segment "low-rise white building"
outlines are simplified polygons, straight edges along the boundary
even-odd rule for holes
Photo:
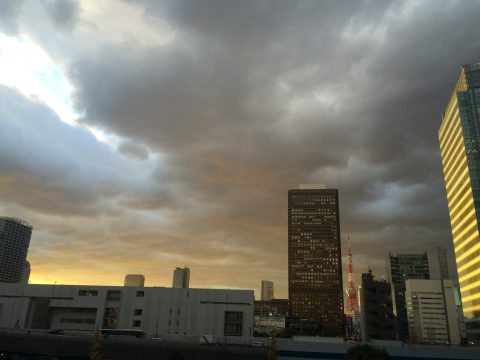
[[[164,335],[201,335],[251,337],[253,330],[253,312],[254,294],[253,290],[232,290],[144,287],[53,285],[43,285],[0,283],[0,328],[93,330],[97,328],[140,329],[146,332],[149,338]]]
[[[453,284],[452,280],[429,280],[411,279],[406,281],[406,302],[411,341],[413,336],[416,336],[419,342],[430,344],[460,344],[460,331]]]

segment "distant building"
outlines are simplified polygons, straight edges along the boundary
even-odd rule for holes
[[[288,267],[290,314],[294,326],[302,327],[304,322],[308,322],[311,329],[317,331],[319,335],[344,337],[343,289],[338,191],[334,189],[326,189],[324,185],[300,185],[300,189],[288,190]]]
[[[289,299],[273,299],[269,301],[264,301],[262,300],[254,302],[254,315],[262,316],[263,317],[271,316],[284,315],[282,316],[288,315],[289,307]]]
[[[17,283],[21,281],[25,271],[27,255],[32,232],[32,227],[26,222],[19,219],[8,217],[0,217],[0,282]]]
[[[439,246],[433,249],[432,249],[427,252],[428,259],[428,263],[430,275],[430,279],[437,280],[449,280],[447,279],[453,280],[456,284],[458,281],[455,269],[449,264],[454,261],[454,256],[453,251],[448,250]]]
[[[411,279],[406,281],[406,302],[407,306],[408,322],[410,330],[410,341],[414,336],[418,342],[430,344],[449,344],[456,345],[460,344],[460,330],[458,318],[457,309],[455,302],[455,289],[451,280],[413,280]]]
[[[273,281],[263,280],[261,282],[261,300],[266,301],[272,300],[274,297],[274,285]]]
[[[175,288],[189,288],[190,271],[191,270],[187,267],[182,268],[176,267],[173,273],[173,280],[172,287]]]
[[[118,329],[140,329],[146,332],[148,337],[155,337],[173,335],[208,335],[218,337],[229,336],[242,337],[250,341],[253,331],[253,308],[254,294],[253,290],[179,289],[154,287],[55,285],[26,285],[22,287],[20,297],[18,284],[0,283],[0,328],[35,329],[60,329],[93,331],[96,327]]]
[[[374,279],[371,270],[367,273],[362,274],[362,284],[359,291],[361,322],[361,333],[363,341],[372,340],[395,340],[396,337],[391,290],[390,284],[384,280],[380,281]]]
[[[388,253],[387,258],[387,281],[392,285],[394,313],[396,316],[396,327],[400,340],[405,341],[409,340],[409,331],[407,314],[406,310],[405,293],[405,281],[409,279],[429,279],[429,266],[427,253],[396,254]]]
[[[125,277],[124,282],[124,286],[143,287],[144,287],[145,279],[144,275],[138,274],[127,274]]]
[[[25,261],[24,267],[22,272],[22,276],[20,282],[20,283],[27,284],[29,283],[29,280],[31,272],[31,267],[29,262],[27,261]]]
[[[478,95],[480,88],[480,62],[462,66],[459,78],[454,88],[452,95],[442,116],[442,122],[438,132],[441,156],[444,175],[447,200],[459,279],[461,299],[469,337],[480,339],[480,283],[479,279],[480,261],[480,223],[479,219],[480,213],[480,131],[479,127],[480,119],[480,99]]]

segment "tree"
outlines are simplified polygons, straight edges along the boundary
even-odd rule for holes
[[[100,331],[98,327],[97,327],[94,334],[92,349],[90,353],[90,360],[103,360],[103,357],[101,351],[101,340],[100,342],[101,336]]]
[[[270,347],[269,345],[267,356],[267,360],[277,360],[278,350],[275,334],[273,334],[271,340]]]
[[[390,357],[385,349],[379,349],[374,347],[367,344],[362,345],[357,345],[349,348],[346,354],[345,360],[389,360]]]

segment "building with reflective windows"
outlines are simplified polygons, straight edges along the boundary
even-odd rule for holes
[[[319,335],[330,336],[344,336],[344,313],[340,231],[338,189],[326,189],[324,185],[300,185],[299,189],[288,190],[288,268],[290,315],[297,328],[307,324]]]
[[[450,219],[464,313],[469,336],[480,338],[480,243],[479,228],[480,206],[480,62],[462,66],[459,78],[442,117],[442,122],[438,133]]]
[[[28,282],[30,267],[26,260],[32,232],[32,227],[26,222],[17,218],[7,217],[0,217],[0,282],[4,282],[17,283],[22,281],[22,278]]]

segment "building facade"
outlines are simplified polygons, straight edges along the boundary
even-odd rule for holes
[[[480,63],[476,63],[462,66],[460,76],[455,86],[442,118],[442,122],[438,133],[442,163],[445,181],[446,194],[449,212],[464,315],[467,322],[467,332],[470,336],[480,338],[480,237],[479,233],[480,201],[480,85]]]
[[[187,267],[182,268],[176,267],[173,273],[173,278],[172,287],[175,288],[189,288],[190,273],[190,269]]]
[[[261,300],[264,301],[269,301],[273,299],[274,297],[274,285],[273,281],[263,280],[261,282]]]
[[[460,330],[457,311],[457,307],[455,301],[455,289],[451,280],[406,280],[406,301],[408,318],[408,322],[410,330],[410,340],[414,342],[412,337],[416,337],[416,341],[428,344],[448,344],[457,345],[461,343]]]
[[[0,283],[0,328],[93,330],[97,327],[119,329],[140,329],[146,332],[148,337],[157,337],[161,335],[178,335],[199,336],[204,335],[246,337],[252,336],[253,328],[253,310],[254,294],[252,290],[180,289],[153,287],[90,286],[64,285],[33,285]]]
[[[405,281],[409,279],[429,279],[430,275],[427,253],[413,254],[396,254],[388,253],[386,262],[387,266],[386,272],[387,274],[387,281],[391,284],[392,288],[393,296],[392,296],[394,311],[396,318],[396,329],[400,340],[405,341],[409,340],[409,331],[405,295],[406,288]]]
[[[26,222],[19,219],[8,217],[0,217],[0,282],[16,283],[26,278],[25,272],[27,269],[26,260],[32,232],[32,227]],[[28,266],[28,272],[30,267]]]
[[[391,289],[389,282],[375,280],[371,271],[367,273],[362,274],[362,284],[359,289],[360,309],[360,320],[361,336],[363,341],[372,340],[395,340],[396,336]]]
[[[343,288],[342,272],[338,190],[328,189],[320,185],[300,185],[300,189],[288,190],[288,269],[290,312],[290,316],[296,323],[305,321],[321,335],[330,336],[344,336]]]
[[[144,287],[145,279],[144,275],[138,274],[127,274],[125,277],[124,282],[124,286],[143,287]]]

